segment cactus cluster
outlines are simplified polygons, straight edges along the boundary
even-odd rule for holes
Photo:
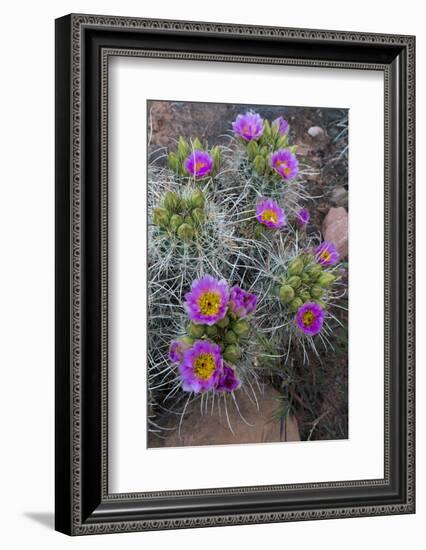
[[[179,177],[195,177],[198,181],[208,176],[211,177],[217,173],[221,163],[221,152],[219,147],[215,146],[210,149],[202,143],[198,137],[191,141],[186,140],[182,135],[178,141],[176,150],[168,153],[168,165]],[[202,162],[205,162],[204,170],[200,171],[196,170],[191,161],[192,159],[196,164],[198,159],[202,159]]]
[[[328,294],[332,286],[333,282],[337,280],[337,276],[328,269],[317,262],[313,254],[306,253],[302,253],[290,261],[287,271],[280,281],[279,296],[282,303],[287,305],[290,311],[295,313],[305,303],[310,302],[314,302],[325,309],[327,308]]]
[[[193,241],[199,229],[205,220],[206,215],[205,210],[205,197],[203,193],[200,189],[193,189],[188,196],[171,191],[166,192],[160,205],[153,209],[153,223],[163,231],[176,236],[183,241],[189,243]]]

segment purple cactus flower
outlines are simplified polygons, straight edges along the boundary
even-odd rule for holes
[[[288,181],[293,179],[297,176],[298,172],[298,161],[293,153],[288,149],[280,149],[271,155],[270,165],[284,180]]]
[[[247,113],[238,115],[236,119],[232,124],[232,128],[235,134],[241,136],[244,140],[248,141],[257,140],[262,136],[263,132],[263,120],[258,113],[247,112]]]
[[[217,383],[216,390],[219,391],[231,392],[237,389],[241,386],[241,381],[240,381],[234,368],[223,362],[223,369],[220,375]]]
[[[207,175],[212,171],[214,162],[212,156],[207,152],[198,150],[194,150],[188,157],[185,162],[185,168],[190,174],[196,178],[201,178]]]
[[[192,282],[191,291],[184,296],[186,301],[185,306],[189,319],[195,323],[211,325],[224,318],[227,312],[229,297],[229,288],[226,280],[218,280],[208,274],[203,277]]]
[[[309,211],[306,208],[302,208],[297,212],[296,217],[297,221],[299,225],[303,227],[307,225],[310,219],[310,215]]]
[[[184,353],[183,360],[179,366],[179,370],[182,382],[182,390],[197,393],[207,391],[216,387],[223,369],[223,360],[219,346],[207,340],[197,340],[191,348],[187,349]]]
[[[186,343],[180,339],[176,339],[171,341],[169,349],[169,358],[171,362],[176,363],[180,363],[183,359],[184,351],[190,347],[190,344]]]
[[[324,322],[325,312],[323,308],[318,304],[314,302],[307,302],[298,309],[295,319],[297,325],[304,334],[311,336],[318,334],[321,330]]]
[[[270,199],[263,199],[257,204],[256,209],[256,217],[258,222],[266,226],[266,227],[274,229],[281,228],[286,225],[286,217],[284,212],[276,202]]]
[[[250,314],[255,310],[257,302],[257,295],[246,291],[242,289],[238,286],[233,286],[230,293],[229,306],[230,310],[236,315],[240,318],[243,318]]]
[[[339,261],[340,255],[335,246],[331,242],[327,241],[323,241],[319,246],[315,248],[315,253],[316,261],[321,264],[325,266],[333,266]]]
[[[285,135],[288,133],[289,129],[289,125],[288,121],[281,116],[280,116],[272,122],[272,128],[277,129],[279,134],[281,135]]]

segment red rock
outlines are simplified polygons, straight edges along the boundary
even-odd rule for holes
[[[322,225],[322,231],[324,239],[333,243],[343,259],[348,253],[348,214],[344,207],[338,207],[336,208],[331,208],[325,218]]]

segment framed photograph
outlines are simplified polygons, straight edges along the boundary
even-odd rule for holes
[[[411,36],[387,35],[71,14],[56,21],[56,530],[73,535],[414,513],[414,265],[415,39]]]

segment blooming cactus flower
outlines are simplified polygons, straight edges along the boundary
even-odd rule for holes
[[[289,129],[289,124],[287,120],[280,116],[272,122],[272,128],[277,129],[279,134],[281,135],[285,135],[288,133]]]
[[[257,302],[257,296],[242,289],[238,286],[233,286],[230,293],[229,306],[231,311],[240,318],[242,318],[250,314],[255,310]]]
[[[281,228],[286,225],[286,217],[284,212],[276,202],[270,199],[264,199],[257,204],[256,209],[256,217],[258,222],[266,226],[266,227],[274,229]]]
[[[182,390],[197,393],[207,391],[216,387],[223,369],[223,360],[219,346],[207,340],[197,340],[192,347],[188,349],[184,352],[183,359],[179,366],[179,369],[182,382]]]
[[[298,162],[295,155],[288,149],[280,149],[271,155],[270,163],[272,168],[286,181],[291,180],[295,178],[298,172]]]
[[[257,140],[262,136],[263,132],[263,120],[259,114],[255,113],[247,112],[247,113],[238,115],[236,119],[232,124],[232,128],[235,134],[241,136],[244,140],[248,141]]]
[[[295,321],[300,330],[305,334],[311,336],[318,334],[321,330],[324,322],[325,312],[323,308],[318,304],[314,302],[308,302],[300,306],[296,314]]]
[[[191,291],[184,296],[186,301],[185,306],[189,319],[195,323],[201,324],[212,325],[224,318],[227,312],[229,297],[229,288],[226,280],[218,280],[208,274],[203,277],[192,282]]]
[[[317,262],[325,266],[332,266],[336,264],[339,260],[340,256],[336,248],[332,243],[327,241],[323,241],[319,246],[315,248],[315,255]]]
[[[306,226],[308,223],[310,219],[310,215],[309,211],[305,208],[302,208],[297,212],[296,217],[297,221],[300,226]]]
[[[214,162],[212,156],[207,152],[196,149],[189,155],[185,162],[185,168],[190,174],[196,178],[201,178],[208,175],[212,171]]]
[[[190,347],[190,344],[183,339],[174,340],[170,343],[169,352],[169,357],[170,361],[174,363],[178,363],[182,361],[183,357],[184,351]]]
[[[230,366],[223,362],[223,369],[220,375],[217,383],[216,390],[219,391],[231,392],[237,389],[241,386],[241,382],[238,377],[235,370]]]

